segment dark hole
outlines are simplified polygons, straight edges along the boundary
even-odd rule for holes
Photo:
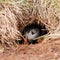
[[[31,31],[31,34],[30,33],[31,37],[30,38],[32,38],[32,40],[31,41],[27,37],[26,40],[28,40],[28,43],[31,43],[34,44],[37,43],[37,41],[33,40],[34,38],[37,38],[37,37],[44,35],[48,33],[48,30],[46,28],[44,24],[40,24],[38,25],[37,23],[34,23],[34,24],[28,25],[23,29],[22,35],[24,35],[24,34],[28,33],[28,37],[29,37],[29,33]],[[37,34],[35,37],[33,36],[36,33]],[[30,30],[34,29],[33,31]],[[34,30],[36,30],[35,32]],[[37,32],[37,31],[39,31]]]
[[[39,25],[35,23],[36,24],[32,24],[27,26],[23,29],[22,34],[23,35],[27,32],[28,32],[32,29],[39,29],[40,31],[40,36],[43,35],[44,35],[48,33],[48,31],[45,26],[45,25],[40,24],[42,25],[39,24]],[[32,30],[32,34],[34,34],[34,32]]]
[[[31,42],[33,44],[37,43],[37,41],[33,40],[35,38],[39,37],[40,36],[44,35],[48,33],[48,30],[46,28],[44,24],[39,24],[39,25],[37,23],[34,23],[34,24],[28,25],[23,29],[23,31],[22,31],[22,35],[25,35],[27,33],[28,35],[26,35],[26,39],[30,45]],[[29,40],[29,38],[32,38]],[[30,33],[31,30],[31,33]],[[31,41],[30,41],[31,40]]]

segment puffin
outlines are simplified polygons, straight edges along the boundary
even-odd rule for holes
[[[40,36],[40,32],[39,28],[30,28],[32,29],[28,29],[23,36],[24,36],[24,43],[27,42],[29,44],[33,43],[31,44],[39,43],[35,40],[34,39]]]
[[[45,25],[42,27],[41,25],[33,24],[31,25],[30,25],[24,28],[22,34],[23,32],[22,36],[23,34],[23,38],[24,44],[29,43],[27,44],[32,44],[30,43],[35,44],[39,42],[34,38],[36,38],[43,35],[47,34],[48,30],[47,32]]]

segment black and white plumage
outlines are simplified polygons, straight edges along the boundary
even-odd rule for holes
[[[31,29],[25,32],[24,37],[25,39],[26,37],[27,42],[30,43],[36,43],[31,41],[33,41],[33,39],[37,38],[40,34],[40,32],[38,28],[34,28],[32,29]]]
[[[26,32],[26,39],[31,40],[39,36],[39,32],[40,33],[39,29],[35,28],[31,29],[31,30]]]
[[[30,43],[34,43],[34,44],[38,41],[34,40],[34,39],[47,33],[48,32],[44,29],[46,29],[44,25],[43,27],[39,25],[32,25],[34,24],[31,25],[26,27],[23,31],[24,39],[25,37],[29,44]]]

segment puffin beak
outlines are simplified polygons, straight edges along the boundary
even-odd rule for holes
[[[24,42],[22,43],[26,44],[27,42],[26,38],[23,39]]]

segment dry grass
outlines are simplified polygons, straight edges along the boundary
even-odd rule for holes
[[[48,39],[49,38],[59,38],[60,36],[60,20],[59,22],[60,18],[60,4],[59,6],[60,1],[58,0],[0,0],[0,41],[3,43],[7,42],[7,44],[10,44],[11,45],[9,42],[11,42],[15,40],[19,39],[20,35],[21,36],[20,32],[25,26],[34,22],[35,20],[39,25],[40,22],[46,25],[46,27],[49,31],[48,35],[46,35]]]

